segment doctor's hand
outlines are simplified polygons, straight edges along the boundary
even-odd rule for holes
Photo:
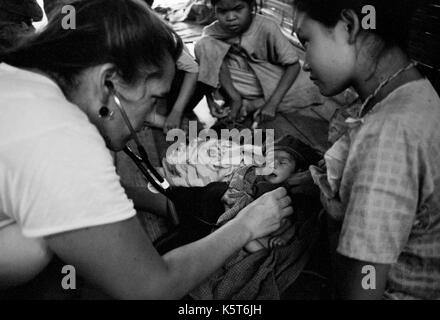
[[[242,221],[243,223],[251,233],[251,240],[263,237],[278,229],[281,225],[282,220],[293,213],[292,207],[290,206],[291,200],[287,193],[286,189],[282,188],[279,188],[271,192],[265,194],[240,211],[236,218]]]

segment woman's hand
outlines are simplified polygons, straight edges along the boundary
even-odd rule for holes
[[[241,220],[250,232],[251,238],[249,241],[265,236],[278,229],[281,225],[282,220],[293,213],[293,209],[290,205],[292,200],[288,197],[287,192],[284,188],[279,188],[271,192],[265,194],[250,204],[239,212],[237,219]]]
[[[181,123],[182,119],[182,113],[172,110],[166,119],[163,130],[164,130],[164,133],[166,133],[170,130],[177,128],[180,128]]]
[[[241,122],[245,121],[247,116],[248,116],[249,112],[251,109],[251,104],[249,100],[245,99],[243,99],[242,104],[242,106],[239,112],[237,121],[240,122]]]
[[[344,214],[341,202],[335,198],[329,198],[322,192],[321,191],[320,199],[323,206],[323,207],[330,217],[337,221],[342,221],[344,218]]]

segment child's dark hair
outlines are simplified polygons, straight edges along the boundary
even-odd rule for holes
[[[76,77],[85,69],[106,63],[113,63],[116,67],[118,74],[128,83],[135,82],[147,65],[161,67],[167,52],[176,60],[182,49],[181,39],[140,0],[88,0],[86,1],[70,1],[76,13],[76,28],[70,29],[65,27],[66,14],[62,12],[61,7],[54,8],[48,24],[43,30],[26,38],[15,48],[5,53],[2,57],[2,61],[20,68],[38,69],[55,77],[63,87],[73,85]]]
[[[285,135],[274,141],[274,145],[273,148],[265,149],[263,151],[266,155],[269,150],[278,151],[284,151],[290,154],[292,158],[296,163],[296,171],[301,172],[307,170],[312,165],[317,165],[320,160],[322,160],[322,156],[318,152],[308,145],[304,143],[300,140],[291,135]]]
[[[294,7],[298,10],[304,12],[310,17],[328,27],[334,27],[340,18],[343,10],[351,9],[356,13],[361,20],[366,15],[362,11],[365,6],[374,6],[376,13],[376,29],[369,30],[378,36],[388,45],[397,45],[403,49],[407,49],[411,24],[410,22],[413,15],[417,8],[423,0],[349,0],[294,0]]]
[[[244,2],[245,2],[250,5],[250,6],[252,10],[252,11],[256,9],[256,0],[240,0]],[[220,0],[211,0],[211,4],[213,7],[216,6],[219,1],[222,1]]]

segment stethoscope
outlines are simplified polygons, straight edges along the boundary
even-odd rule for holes
[[[127,126],[136,145],[139,154],[137,154],[127,145],[123,148],[124,153],[128,155],[136,165],[143,175],[154,188],[173,203],[173,189],[165,178],[160,175],[150,162],[146,151],[140,142],[139,138],[130,121],[124,109],[112,82],[106,80],[105,84],[110,91],[117,106]],[[192,216],[204,224],[214,227],[218,227],[218,225],[209,222],[202,219],[196,215]],[[176,225],[180,219],[176,216],[174,216],[173,219]],[[175,191],[175,192],[179,192],[178,187]]]
[[[147,153],[144,148],[140,142],[139,138],[130,121],[124,109],[112,82],[106,80],[105,84],[110,91],[117,106],[127,126],[136,145],[137,150],[139,154],[137,154],[129,147],[131,146],[126,145],[123,150],[132,160],[136,165],[143,175],[154,188],[165,196],[171,200],[170,189],[170,185],[167,180],[160,175],[154,167],[149,160]]]

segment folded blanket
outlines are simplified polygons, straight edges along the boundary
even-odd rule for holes
[[[211,139],[207,141],[198,138],[191,141],[188,145],[182,144],[169,153],[163,161],[163,166],[166,178],[172,186],[198,187],[205,186],[212,182],[228,181],[235,170],[245,164],[247,165],[252,164],[260,165],[264,163],[261,147],[248,144],[240,146],[238,143],[228,140],[216,139]]]
[[[311,217],[306,223],[302,224],[297,235],[285,246],[272,249],[266,249],[250,254],[242,250],[237,253],[228,260],[223,267],[218,270],[205,282],[190,293],[191,298],[199,300],[279,300],[286,289],[293,284],[305,266],[308,261],[319,234],[318,224],[311,213]]]

